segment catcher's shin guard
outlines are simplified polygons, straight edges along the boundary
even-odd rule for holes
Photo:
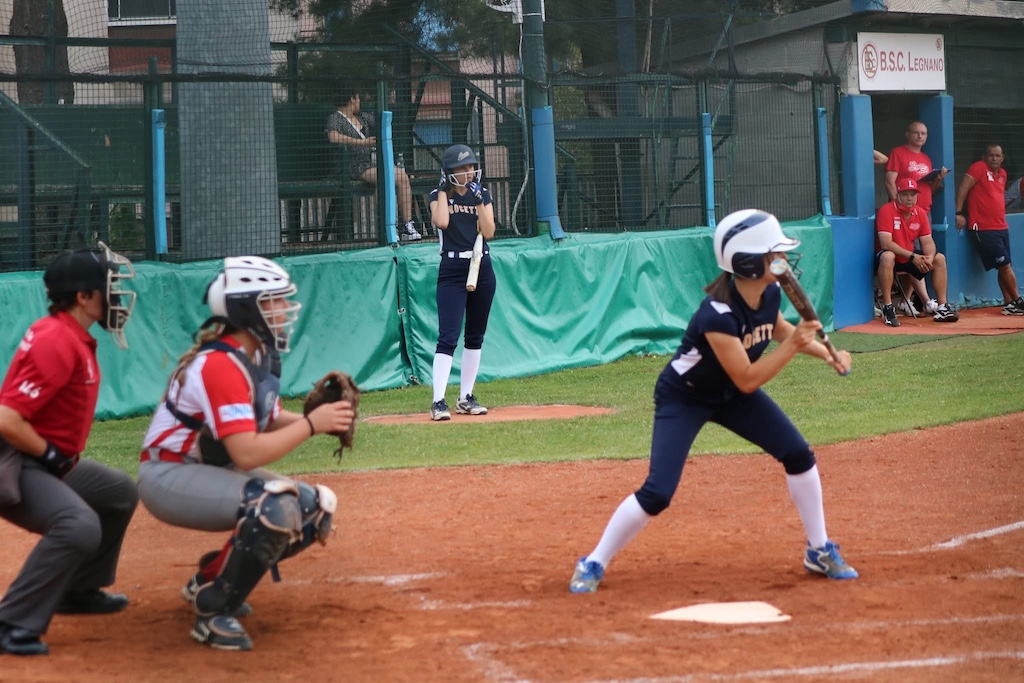
[[[316,541],[325,546],[331,530],[333,517],[337,506],[337,496],[330,488],[320,484],[314,486],[298,481],[299,501],[302,517],[301,536],[290,543],[281,559],[290,557],[300,552]]]
[[[281,480],[265,481],[253,478],[245,485],[242,515],[236,527],[230,549],[216,578],[198,588],[192,603],[198,616],[235,613],[271,566],[279,560],[293,542],[301,537],[302,516],[298,500],[298,489],[294,483]]]

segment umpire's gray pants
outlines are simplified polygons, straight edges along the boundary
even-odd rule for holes
[[[50,474],[32,457],[25,455],[19,481],[23,499],[16,505],[0,507],[0,516],[25,530],[42,535],[0,604],[0,622],[45,634],[60,601],[66,593],[100,588],[113,584],[123,539],[138,502],[137,490],[133,479],[126,473],[83,458],[63,481]]]

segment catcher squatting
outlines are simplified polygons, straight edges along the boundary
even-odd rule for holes
[[[201,326],[196,344],[184,354],[173,373],[145,437],[138,474],[140,500],[155,517],[169,524],[197,530],[231,532],[223,548],[206,553],[181,593],[196,611],[191,637],[216,649],[249,650],[253,645],[239,619],[252,611],[246,599],[268,571],[277,576],[277,564],[314,543],[326,543],[338,500],[327,486],[294,481],[265,469],[318,432],[338,435],[342,446],[351,446],[360,390],[347,374],[332,372],[315,385],[301,415],[282,408],[279,397],[281,353],[289,351],[289,339],[302,304],[292,300],[297,290],[286,271],[274,262],[258,257],[230,257],[208,288],[205,299],[213,315]]]

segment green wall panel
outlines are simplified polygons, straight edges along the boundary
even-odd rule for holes
[[[610,362],[629,354],[664,354],[675,350],[688,319],[703,298],[702,287],[719,273],[711,252],[712,232],[708,227],[650,233],[574,234],[557,243],[546,237],[498,241],[490,246],[498,287],[483,351],[480,381],[525,376]],[[437,243],[421,243],[407,246],[278,259],[296,281],[303,306],[290,353],[285,356],[282,390],[286,396],[304,395],[315,380],[332,368],[350,372],[364,389],[373,390],[430,382],[436,335]],[[185,264],[139,263],[133,285],[139,299],[127,332],[130,348],[125,353],[116,348],[107,334],[95,327],[103,378],[97,415],[101,419],[150,413],[161,397],[169,374],[209,311],[201,302],[206,287],[220,267],[220,260]],[[40,272],[0,274],[0,362],[5,370],[26,327],[47,311]],[[787,233],[802,240],[802,281],[828,330],[832,329],[832,240],[828,222],[819,217],[785,226]],[[451,382],[458,382],[461,341]],[[786,318],[797,319],[791,306],[786,306]]]

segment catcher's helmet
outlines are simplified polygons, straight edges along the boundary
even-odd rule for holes
[[[475,154],[471,148],[466,145],[458,144],[449,147],[443,152],[441,162],[443,170],[451,184],[457,186],[464,186],[465,184],[457,181],[455,175],[451,172],[456,168],[467,165],[473,165],[475,170],[474,179],[478,184],[481,180],[481,171],[479,163]]]
[[[225,258],[222,270],[209,285],[204,300],[209,306],[213,315],[224,317],[233,325],[249,332],[268,348],[283,352],[289,351],[289,339],[302,304],[288,299],[298,291],[288,274],[281,266],[265,258],[253,256]],[[283,301],[285,305],[277,305],[276,301]]]
[[[128,348],[124,330],[134,308],[136,293],[122,288],[122,281],[134,278],[135,272],[131,262],[125,257],[109,249],[103,242],[99,242],[97,247],[63,251],[55,257],[44,272],[44,283],[51,300],[56,300],[57,295],[72,294],[82,291],[98,291],[103,298],[103,317],[99,322],[102,328],[110,332],[116,344],[123,349]]]
[[[714,252],[719,267],[723,270],[747,279],[759,279],[764,275],[765,269],[763,255],[774,252],[788,252],[800,245],[799,240],[787,238],[782,231],[779,221],[772,214],[754,209],[746,209],[729,214],[717,226],[714,237]]]

